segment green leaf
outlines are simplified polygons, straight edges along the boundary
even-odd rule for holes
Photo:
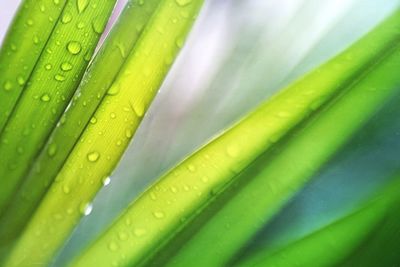
[[[6,125],[0,136],[0,154],[2,158],[0,162],[0,177],[3,177],[3,184],[0,190],[0,215],[23,179],[35,156],[40,150],[54,127],[76,89],[90,60],[104,27],[113,8],[116,0],[109,0],[96,4],[90,4],[85,0],[85,9],[78,10],[75,0],[68,1],[58,22],[44,49],[43,53],[38,60],[25,88]]]
[[[90,202],[118,161],[132,137],[142,118],[161,84],[175,57],[182,46],[188,32],[203,2],[202,0],[183,1],[179,0],[162,0],[155,12],[150,19],[138,41],[115,80],[93,115],[96,121],[88,124],[40,205],[16,245],[7,262],[7,266],[18,266],[28,264],[32,262],[39,262],[44,265],[48,263],[63,244],[68,237],[81,216],[89,214],[91,207]],[[42,243],[39,247],[37,243],[39,237]]]
[[[2,131],[10,115],[34,69],[40,56],[50,37],[65,5],[66,0],[57,1],[49,0],[24,0],[21,4],[12,24],[9,29],[6,37],[0,51],[0,124],[0,132]]]
[[[400,13],[398,12],[364,38],[341,54],[275,96],[233,127],[192,155],[168,173],[130,205],[113,226],[94,243],[75,261],[73,266],[107,266],[112,264],[141,266],[154,265],[169,262],[171,266],[220,266],[226,264],[230,259],[300,187],[306,183],[319,168],[395,93],[400,82],[397,71],[400,66],[399,42]]]
[[[398,207],[399,203],[399,178],[387,187],[371,200],[346,216],[336,221],[325,227],[314,232],[303,238],[274,251],[262,250],[256,253],[248,259],[234,266],[316,266],[314,267],[342,266],[341,261],[352,253],[362,242],[367,240],[375,229],[380,228],[386,220],[387,214]],[[352,266],[377,266],[375,265],[366,265],[349,265]],[[390,265],[381,265],[385,267]]]
[[[46,191],[61,168],[69,154],[85,128],[88,122],[95,123],[95,119],[90,119],[125,62],[128,55],[143,31],[144,26],[156,8],[160,0],[146,1],[142,6],[135,1],[130,1],[106,40],[86,72],[71,104],[60,120],[57,126],[53,131],[46,145],[36,159],[29,173],[13,196],[7,209],[1,217],[0,224],[0,240],[6,243],[10,242],[17,237],[23,227],[27,223]],[[111,69],[108,62],[114,62]],[[136,30],[132,34],[132,28]]]

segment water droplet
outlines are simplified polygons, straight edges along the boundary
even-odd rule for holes
[[[4,90],[9,91],[12,89],[12,83],[10,81],[6,81],[3,86]]]
[[[76,55],[80,53],[82,48],[81,49],[81,44],[79,42],[75,41],[72,41],[67,44],[67,49],[71,54]]]
[[[117,95],[120,91],[120,86],[114,85],[112,86],[111,86],[107,92],[108,95]]]
[[[54,76],[55,80],[56,80],[60,82],[62,82],[66,79],[65,76],[64,76],[60,74],[57,74]]]
[[[128,239],[129,237],[129,235],[125,232],[119,232],[118,234],[118,238],[122,241],[124,241]]]
[[[187,167],[187,169],[191,172],[195,172],[196,171],[196,167],[192,164],[189,164]]]
[[[54,4],[57,5],[61,2],[58,0],[53,0]]]
[[[133,232],[135,236],[140,237],[144,236],[144,234],[145,236],[147,232],[146,229],[142,228],[135,228]]]
[[[116,118],[116,115],[113,111],[110,115],[111,118],[114,119]]]
[[[125,132],[125,134],[127,138],[131,138],[133,135],[133,131],[131,129],[127,129]]]
[[[70,193],[70,189],[68,185],[63,185],[62,189],[63,187],[63,191],[65,194],[69,194]]]
[[[57,150],[57,145],[55,143],[51,143],[53,144],[50,144],[48,149],[47,152],[48,156],[52,157],[56,154]]]
[[[78,12],[81,13],[86,9],[89,3],[89,0],[77,0],[77,4]]]
[[[46,64],[45,67],[46,70],[51,70],[52,69],[52,65],[50,64]]]
[[[40,99],[41,99],[41,101],[45,102],[49,102],[51,98],[50,97],[47,93],[46,93],[42,95]]]
[[[61,67],[60,65],[61,70],[65,71],[69,71],[72,70],[72,66],[73,67],[71,63],[67,62],[65,62],[61,64]]]
[[[35,23],[34,22],[32,19],[28,19],[27,21],[27,25],[30,26],[31,26]]]
[[[100,155],[98,152],[90,152],[89,154],[88,152],[87,159],[91,162],[95,162],[99,159]]]
[[[38,36],[35,35],[33,38],[33,40],[34,44],[38,44],[40,41],[38,37]]]
[[[62,23],[66,24],[70,22],[71,22],[72,18],[72,17],[71,13],[67,12],[65,12],[61,19]]]
[[[20,85],[24,85],[25,84],[25,80],[22,76],[18,76],[17,79],[18,84]]]
[[[98,122],[97,121],[96,117],[92,117],[90,120],[90,123],[94,124]]]
[[[79,208],[81,214],[85,215],[83,216],[88,216],[92,211],[93,207],[91,203],[82,203]]]
[[[97,17],[93,20],[92,25],[92,27],[95,33],[101,34],[103,32],[105,25],[103,22],[102,18],[101,17]]]
[[[11,44],[11,49],[12,51],[16,51],[17,50],[17,46],[15,44]]]
[[[181,6],[186,6],[192,3],[192,0],[175,0],[178,5]]]
[[[161,211],[157,211],[153,212],[154,217],[158,219],[161,219],[165,217],[165,214]]]
[[[113,241],[109,243],[108,248],[112,251],[117,251],[119,247],[117,243],[114,241]]]
[[[79,29],[83,29],[85,26],[86,25],[82,22],[78,22],[80,23],[77,23],[76,27]]]
[[[182,48],[184,43],[184,39],[180,37],[176,39],[176,45],[178,48]]]
[[[106,186],[110,184],[111,183],[111,179],[109,176],[104,178],[103,177],[102,182],[103,186]]]

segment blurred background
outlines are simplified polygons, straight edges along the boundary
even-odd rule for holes
[[[164,83],[131,144],[111,177],[111,183],[104,187],[93,203],[93,212],[84,218],[54,264],[58,266],[91,240],[103,229],[134,199],[162,173],[170,168],[207,141],[288,84],[336,54],[359,38],[400,6],[400,0],[372,0],[206,0],[206,4],[183,50]],[[400,112],[393,100],[343,149],[335,157],[287,206],[249,245],[249,251],[261,246],[275,246],[302,236],[331,222],[375,192],[400,165],[396,152],[400,150]],[[20,1],[15,0],[2,3],[0,11],[0,40],[4,37],[7,27]],[[126,2],[120,0],[110,25]]]

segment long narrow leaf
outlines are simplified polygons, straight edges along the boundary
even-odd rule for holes
[[[228,262],[230,258],[296,190],[303,185],[320,166],[358,129],[367,121],[369,117],[395,93],[400,82],[397,71],[400,61],[397,44],[399,40],[400,14],[398,12],[368,35],[343,53],[272,98],[235,126],[188,158],[172,170],[134,202],[106,233],[93,244],[75,261],[73,266],[107,266],[113,263],[121,265],[150,265],[165,264],[177,252],[177,257],[172,259],[171,266],[220,266]],[[250,183],[245,186],[234,187],[236,180]],[[182,235],[178,235],[190,222],[192,227]],[[208,205],[210,212],[202,212]],[[333,125],[334,121],[340,121],[340,125]],[[222,198],[216,198],[223,193]]]
[[[21,181],[35,156],[40,150],[67,105],[69,100],[76,89],[91,57],[110,14],[115,4],[115,0],[102,1],[96,4],[91,4],[87,1],[79,1],[71,0],[67,3],[62,15],[55,28],[45,48],[44,52],[37,63],[31,77],[27,82],[27,86],[12,114],[0,137],[0,175],[3,179],[3,184],[0,190],[0,215],[4,210],[5,206]]]
[[[118,161],[162,82],[177,53],[182,46],[186,36],[202,4],[202,0],[185,1],[163,0],[150,20],[123,68],[108,92],[113,92],[106,95],[93,116],[96,122],[88,124],[79,141],[75,146],[45,197],[21,237],[7,262],[8,266],[20,266],[32,262],[48,263],[66,240],[81,216],[89,214],[91,209],[90,202]],[[42,246],[37,246],[38,238],[42,241]],[[65,211],[59,208],[65,206]]]
[[[14,195],[0,221],[0,240],[10,242],[17,237],[23,227],[28,221],[41,199],[62,166],[94,112],[117,75],[126,59],[143,30],[144,27],[160,0],[152,0],[140,5],[135,1],[130,1],[109,36],[91,64],[80,85],[70,106],[63,116],[36,160],[27,177]],[[109,66],[108,62],[113,62],[113,68]],[[132,34],[132,28],[136,30]]]
[[[8,32],[0,52],[0,88],[0,132],[1,132],[31,74],[58,20],[65,5],[66,0],[55,1],[51,0],[26,0],[21,3],[14,20]]]
[[[358,246],[369,237],[374,230],[382,225],[387,214],[398,207],[399,203],[399,183],[398,179],[394,183],[390,183],[390,186],[383,190],[373,199],[360,208],[343,218],[303,238],[275,251],[260,251],[245,261],[236,265],[238,266],[283,266],[308,266],[323,267],[336,266]],[[355,266],[367,266],[365,265],[352,265]]]

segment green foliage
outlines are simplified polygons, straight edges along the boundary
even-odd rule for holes
[[[78,114],[88,112],[81,99],[82,95],[79,91],[71,112],[67,111],[65,120],[76,118],[78,122],[87,125],[83,128],[79,127],[70,127],[62,130],[68,132],[69,136],[75,136],[76,143],[70,152],[66,146],[63,158],[68,154],[62,167],[56,174],[55,181],[49,189],[16,245],[7,263],[10,266],[19,266],[33,261],[44,263],[49,262],[68,237],[81,216],[89,214],[91,207],[90,203],[93,198],[117,163],[137,128],[143,116],[161,84],[177,53],[182,46],[186,36],[202,4],[201,0],[192,1],[189,5],[173,0],[148,2],[145,8],[140,4],[126,7],[139,9],[149,8],[148,15],[133,18],[130,12],[124,14],[137,23],[140,33],[128,42],[117,44],[118,52],[123,58],[128,57],[121,61],[121,69],[107,79],[110,87],[96,93],[107,93],[97,101],[93,101],[90,106],[93,116],[89,115],[85,118],[91,122],[81,122]],[[43,246],[37,246],[38,234],[43,241]],[[130,51],[126,51],[122,45],[128,45],[132,47]],[[83,96],[93,98],[93,92],[88,92]],[[126,28],[115,34],[124,34]],[[35,182],[34,187],[42,187],[42,185]],[[89,70],[88,76],[94,77]],[[147,21],[145,26],[142,33],[142,28]],[[72,113],[72,118],[67,117]],[[94,75],[98,75],[94,70]]]
[[[101,236],[77,261],[74,266],[105,266],[115,263],[123,265],[157,266],[169,262],[170,266],[224,266],[231,258],[282,206],[292,195],[304,185],[321,166],[397,92],[400,81],[396,70],[400,67],[400,57],[397,43],[399,38],[400,17],[397,13],[371,33],[341,54],[275,96],[233,127],[192,155],[164,176],[133,203],[105,234]],[[202,257],[193,261],[201,250]],[[340,125],[333,124],[332,121],[340,121]]]
[[[398,216],[389,213],[398,207],[398,179],[383,190],[380,194],[329,225],[280,247],[262,248],[243,259],[235,258],[248,243],[322,167],[394,96],[400,94],[400,11],[398,11],[363,38],[343,52],[281,91],[167,172],[128,206],[112,225],[70,262],[70,266],[259,266],[368,266],[379,261],[368,256],[387,239],[394,243],[392,235],[398,227]],[[110,176],[134,135],[184,42],[204,0],[131,0],[96,55],[92,58],[116,0],[97,1],[81,0],[25,0],[19,9],[0,53],[0,175],[3,179],[0,189],[0,262],[6,266],[48,266],[68,239],[81,218],[91,212],[91,202],[102,186],[110,182]],[[385,264],[395,264],[399,257],[385,250]],[[326,247],[336,250],[334,254],[324,255]]]
[[[87,66],[114,5],[116,0],[107,0],[97,4],[91,4],[87,1],[78,1],[79,5],[74,1],[68,1],[61,15],[57,20],[56,25],[43,50],[24,89],[0,136],[0,155],[8,155],[0,160],[0,177],[4,178],[4,184],[0,190],[0,213],[4,212],[4,209],[23,178],[32,162],[61,115],[78,85]],[[30,12],[29,7],[35,10],[35,5],[30,5],[27,10],[21,9],[21,13]]]
[[[144,27],[160,1],[152,0],[139,5],[134,1],[129,2],[118,21],[104,43],[86,72],[71,104],[65,112],[50,136],[45,147],[41,149],[40,153],[36,158],[27,176],[14,194],[6,211],[2,216],[0,223],[0,239],[6,242],[15,239],[34,211],[48,188],[51,184],[84,130],[88,122],[94,123],[96,119],[92,118],[94,112],[97,108],[120,71],[130,52],[143,32]],[[113,68],[109,68],[108,62],[113,62]],[[132,33],[132,27],[137,30]]]

